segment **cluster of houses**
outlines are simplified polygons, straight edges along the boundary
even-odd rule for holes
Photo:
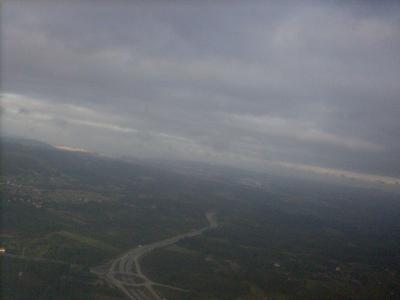
[[[4,187],[3,196],[5,202],[20,202],[34,206],[36,208],[43,208],[43,199],[41,191],[35,187],[21,184],[17,183],[15,179],[11,178],[8,178],[3,181],[3,189]]]

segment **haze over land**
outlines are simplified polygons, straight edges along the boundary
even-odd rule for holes
[[[400,294],[400,207],[399,194],[375,189],[340,185],[296,178],[274,176],[235,168],[212,166],[203,163],[183,162],[178,163],[114,159],[81,151],[61,149],[33,140],[6,138],[2,141],[2,162],[1,191],[2,215],[1,248],[7,250],[0,257],[2,300],[28,299],[59,300],[84,299],[104,299],[117,300],[128,299],[221,300],[244,299],[398,299]]]
[[[2,8],[2,77],[3,133],[33,138],[59,145],[116,155],[129,155],[142,157],[197,160],[268,170],[275,168],[326,173],[395,184],[400,176],[400,4],[395,1],[336,3],[323,1],[238,3],[198,1],[181,3],[112,1],[96,5],[91,1],[5,1]]]

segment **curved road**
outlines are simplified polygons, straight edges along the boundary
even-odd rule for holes
[[[91,270],[99,275],[103,275],[106,281],[113,285],[123,292],[129,299],[136,300],[162,300],[161,296],[154,290],[154,286],[159,286],[173,289],[185,292],[189,291],[182,289],[176,287],[155,283],[144,275],[140,266],[140,258],[155,249],[164,247],[176,243],[185,238],[192,237],[203,234],[207,230],[215,228],[218,226],[215,213],[209,211],[206,215],[209,225],[200,229],[152,243],[134,248],[121,256],[113,260],[105,274],[99,274],[100,272],[93,270]]]

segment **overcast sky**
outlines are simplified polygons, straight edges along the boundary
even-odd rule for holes
[[[400,1],[291,1],[103,1],[3,1],[1,22],[3,132],[110,154],[203,160],[213,162],[266,166],[273,164],[297,169],[350,174],[392,181],[400,176]]]

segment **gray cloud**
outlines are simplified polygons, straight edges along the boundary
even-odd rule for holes
[[[2,79],[5,113],[4,130],[14,133],[29,135],[56,143],[64,143],[110,153],[190,158],[225,162],[228,158],[234,162],[235,158],[263,160],[389,176],[400,176],[400,84],[400,7],[396,2],[332,4],[322,2],[283,2],[272,4],[255,1],[250,4],[219,2],[152,3],[116,1],[97,4],[90,2],[6,1],[3,7],[2,57],[3,63]]]

